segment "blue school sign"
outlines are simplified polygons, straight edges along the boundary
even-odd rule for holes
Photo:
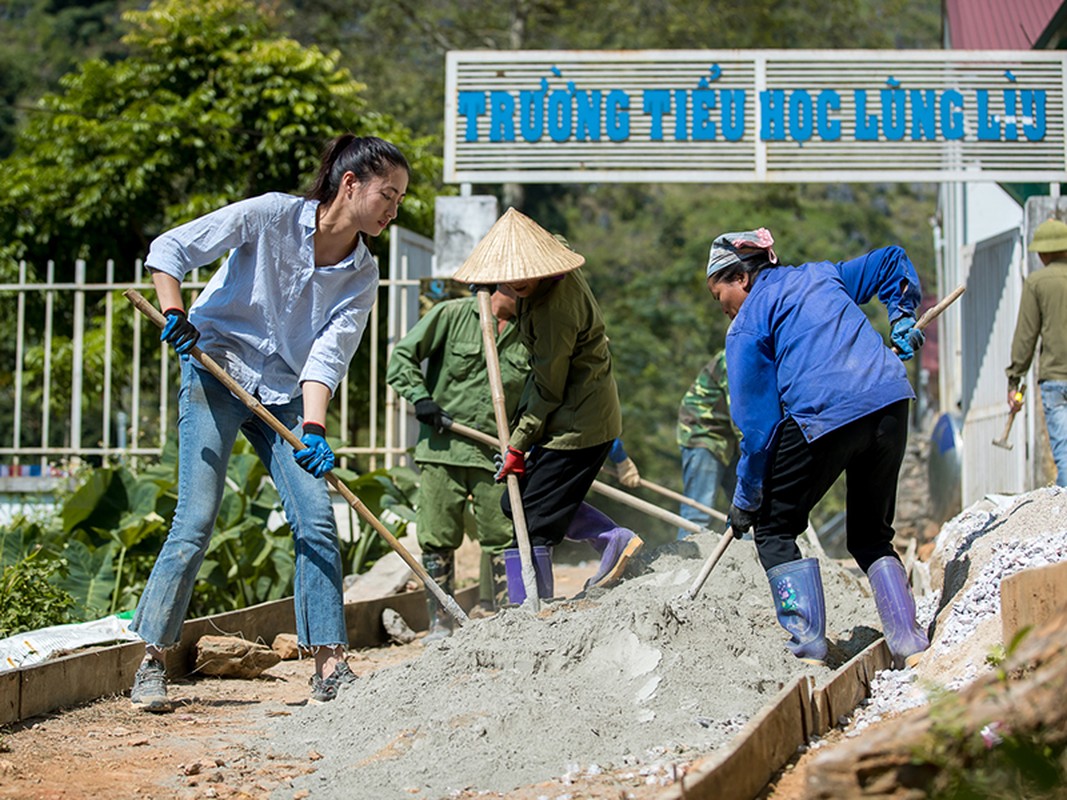
[[[641,181],[704,182],[972,181],[1059,182],[1067,180],[1064,114],[1065,55],[1053,52],[866,51],[472,51],[447,54],[445,178],[454,183]]]

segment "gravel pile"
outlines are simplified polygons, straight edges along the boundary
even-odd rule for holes
[[[1004,579],[1023,570],[1067,561],[1067,489],[1051,487],[1016,496],[988,496],[945,524],[936,540],[934,553],[928,565],[930,583],[938,589],[917,600],[919,622],[928,627],[937,620],[932,632],[931,648],[916,668],[879,673],[872,684],[871,697],[855,714],[845,733],[852,738],[877,721],[927,703],[934,691],[957,691],[993,669],[987,658],[1002,642],[1000,583]]]

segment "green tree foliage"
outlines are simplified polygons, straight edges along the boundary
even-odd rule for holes
[[[362,96],[364,88],[341,64],[340,52],[325,53],[277,34],[273,17],[245,0],[212,0],[200,4],[163,0],[142,11],[128,12],[124,18],[130,29],[123,39],[127,57],[114,62],[90,58],[62,80],[63,92],[44,95],[18,139],[14,155],[0,164],[0,231],[11,255],[39,264],[53,257],[61,277],[68,277],[75,257],[89,258],[90,280],[98,279],[107,257],[124,266],[145,255],[149,241],[160,231],[232,201],[268,191],[300,191],[314,175],[324,143],[344,131],[382,136],[396,143],[411,160],[415,175],[400,221],[408,227],[427,232],[431,223],[433,186],[440,162],[428,152],[428,140],[418,139],[390,117],[367,108]]]
[[[352,57],[356,74],[383,78],[368,81],[367,97],[374,107],[387,109],[417,130],[441,134],[443,117],[440,105],[444,90],[444,58],[448,50],[591,49],[876,48],[940,47],[940,4],[931,0],[910,3],[905,0],[758,0],[641,0],[454,0],[429,4],[415,0],[290,0],[293,11],[283,23],[298,40],[340,48]]]

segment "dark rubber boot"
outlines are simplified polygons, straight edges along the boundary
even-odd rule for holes
[[[454,551],[431,552],[427,551],[422,553],[422,563],[428,574],[448,596],[452,596],[454,583]],[[430,590],[426,589],[428,616],[428,632],[423,639],[424,642],[433,642],[450,636],[453,631],[451,618],[441,605],[436,597]]]
[[[823,664],[827,653],[827,642],[825,638],[825,603],[819,563],[816,558],[805,558],[778,565],[767,571],[778,621],[792,637],[787,645],[796,657],[808,663]]]
[[[610,586],[620,579],[630,558],[643,547],[643,540],[632,531],[620,526],[604,514],[584,501],[580,506],[567,531],[566,538],[575,541],[586,541],[600,554],[601,559],[597,572],[586,581],[585,589]]]
[[[516,547],[504,551],[508,600],[511,604],[520,605],[526,600],[526,590],[523,582],[520,552]],[[539,599],[550,599],[554,592],[554,577],[552,571],[551,549],[546,546],[534,546],[532,550],[533,562]]]
[[[887,644],[893,657],[896,668],[915,666],[929,645],[928,637],[918,624],[916,618],[916,607],[904,566],[899,559],[893,556],[885,556],[874,562],[868,569],[868,575]]]

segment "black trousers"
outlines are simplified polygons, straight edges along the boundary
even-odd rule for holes
[[[796,541],[808,525],[810,512],[844,471],[846,484],[846,547],[864,573],[877,558],[895,554],[892,544],[898,475],[907,444],[909,401],[901,400],[808,443],[794,420],[784,421],[764,486],[764,501],[759,512],[754,536],[760,561],[765,570],[802,557]]]
[[[557,545],[564,539],[572,520],[597,476],[612,445],[612,440],[601,445],[573,450],[563,450],[535,447],[525,463],[526,473],[518,479],[528,535],[531,546]],[[509,491],[502,495],[501,508],[508,518],[514,520]],[[511,547],[518,546],[514,539]]]

